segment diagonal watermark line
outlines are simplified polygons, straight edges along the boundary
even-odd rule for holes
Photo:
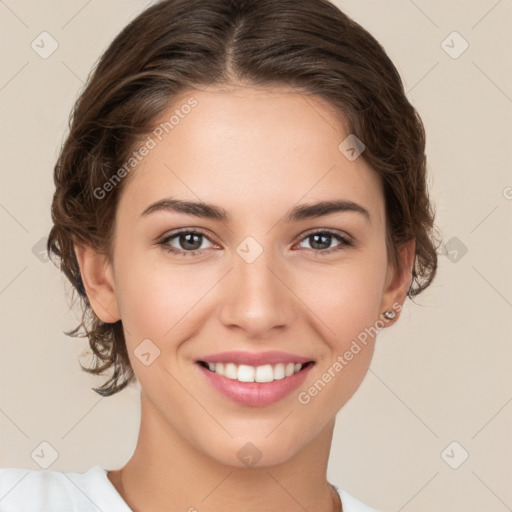
[[[11,214],[7,208],[0,203],[0,207],[19,225],[28,235],[29,232],[18,220],[13,214]]]
[[[480,19],[470,28],[473,29],[497,6],[503,0],[498,0]]]
[[[429,481],[422,487],[400,508],[398,512],[400,512],[413,500],[436,478],[439,473],[438,471],[433,477],[431,477]]]
[[[9,80],[0,88],[0,92],[19,74],[29,63],[29,61],[27,61]]]
[[[438,61],[416,82],[413,86],[406,91],[406,94],[408,94],[425,79],[427,75],[429,75],[434,68],[439,64],[439,61]]]
[[[106,397],[102,397],[82,416],[61,438],[61,440],[65,438],[84,418]]]
[[[195,396],[182,385],[166,368],[163,368],[166,373],[173,378],[178,385],[203,409],[231,438],[235,437],[208,411],[208,409],[200,402],[194,397]]]
[[[306,508],[289,492],[286,488],[282,486],[280,482],[268,471],[266,471],[267,473],[288,495],[290,497],[306,512],[308,512]]]
[[[5,286],[4,287],[1,291],[0,289],[0,294],[1,294],[17,279],[28,267],[28,265],[27,265]]]
[[[204,502],[222,483],[233,473],[233,471],[235,470],[231,470],[213,489],[200,501]]]
[[[431,432],[436,438],[440,438],[439,437],[432,428],[425,423],[418,414],[415,413],[410,406],[395,393],[371,368],[369,368],[369,372],[371,372],[389,391],[408,409],[426,428],[431,431]]]
[[[0,413],[1,413],[18,429],[28,440],[29,436],[10,418],[2,409],[1,410],[0,408]]]
[[[92,500],[88,494],[83,491],[67,474],[63,472],[62,474],[88,499],[100,512],[107,512],[102,509]]]
[[[507,503],[496,494],[494,490],[489,487],[475,472],[475,471],[472,470],[472,472],[479,481],[496,497],[502,504],[506,506],[509,511],[511,511],[512,509]]]
[[[199,197],[197,193],[192,190],[172,169],[164,162],[163,165],[172,173],[173,173],[176,178],[180,180],[183,185],[193,194],[194,194],[199,201],[199,202],[204,203],[204,201]],[[223,221],[222,220],[222,223],[231,233],[232,231],[228,224]]]
[[[88,0],[70,19],[60,28],[63,29],[79,14],[79,13],[93,0]]]
[[[29,28],[27,24],[8,6],[4,0],[0,0],[0,3],[4,5],[22,24],[28,29]]]
[[[496,87],[511,103],[512,101],[512,100],[497,84],[497,83],[490,78],[474,61],[471,61],[476,68]]]
[[[19,485],[24,478],[29,474],[29,470],[6,494],[0,497],[0,502],[7,497],[8,494],[13,491],[16,486]]]
[[[308,96],[294,86],[293,85],[291,86],[294,91],[294,93],[299,95],[299,98],[306,102],[311,109],[315,111],[315,113],[321,117],[324,122],[328,125],[336,132],[337,128],[331,124],[319,110],[315,107],[311,101],[309,101]]]
[[[440,29],[439,28],[439,26],[433,21],[431,17],[426,14],[413,0],[409,0],[409,2],[413,4],[436,28]]]
[[[494,286],[477,270],[472,264],[471,266],[482,278],[504,301],[511,307],[512,307],[512,303],[510,303]]]
[[[223,280],[226,276],[233,268],[232,266],[224,275],[193,305],[190,308],[173,326],[166,331],[163,336],[165,337],[175,326],[179,324],[184,317],[189,314],[192,309],[202,300],[203,300],[205,296]]]
[[[474,231],[490,216],[499,206],[499,204],[495,206],[495,208],[485,216],[480,223],[479,223],[470,231],[470,235]]]
[[[292,409],[292,411],[291,411],[287,414],[284,419],[280,421],[276,427],[275,427],[264,437],[267,438],[283,423],[295,410],[296,409]]]
[[[334,331],[308,306],[291,288],[267,265],[267,267],[274,276],[281,281],[281,283],[285,285],[287,289],[309,309],[325,326],[330,330],[333,335],[336,335],[336,332]]]
[[[473,439],[486,427],[495,419],[498,415],[512,400],[512,398],[511,398],[482,426],[472,437],[471,439]]]
[[[61,63],[77,78],[82,84],[86,84],[85,83],[80,76],[76,73],[62,60],[61,59]]]
[[[322,180],[336,167],[335,163],[331,168],[312,185],[309,190],[308,190],[295,202],[293,206],[295,206]],[[286,214],[282,214],[284,215],[274,223],[274,225],[265,233],[267,234],[279,223]]]

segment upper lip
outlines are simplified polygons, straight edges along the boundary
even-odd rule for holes
[[[251,366],[259,366],[268,364],[272,365],[280,363],[298,363],[303,364],[313,360],[309,358],[290,353],[278,351],[270,351],[255,353],[256,352],[240,351],[230,351],[219,353],[206,355],[198,359],[197,362],[202,361],[208,363],[228,363],[230,362],[238,365],[243,364]]]

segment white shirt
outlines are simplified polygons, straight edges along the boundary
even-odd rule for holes
[[[99,466],[95,466],[84,473],[64,472],[49,470],[33,470],[18,468],[0,468],[0,512],[133,512],[107,477],[108,470]],[[377,512],[376,510],[364,504],[345,491],[333,485],[340,496],[343,507],[343,512]]]

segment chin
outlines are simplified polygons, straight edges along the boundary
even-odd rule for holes
[[[279,435],[275,432],[268,437],[260,431],[253,436],[245,435],[241,438],[225,439],[223,443],[216,440],[203,447],[203,452],[208,456],[220,463],[228,466],[240,468],[261,468],[279,465],[284,463],[291,459],[302,449],[299,440],[295,439],[290,444],[290,436]],[[286,437],[289,442],[284,442]]]

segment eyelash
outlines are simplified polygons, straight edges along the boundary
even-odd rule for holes
[[[333,248],[325,250],[313,249],[307,249],[308,251],[312,251],[319,256],[329,255],[346,248],[355,246],[353,240],[338,233],[327,229],[324,229],[306,233],[299,242],[318,234],[328,235],[333,237],[341,243]],[[186,251],[173,248],[168,243],[172,240],[183,234],[191,234],[203,236],[209,240],[209,239],[206,233],[199,229],[193,229],[185,228],[175,232],[161,240],[158,244],[162,246],[168,252],[181,257],[192,257],[201,253],[204,249],[190,251]]]

